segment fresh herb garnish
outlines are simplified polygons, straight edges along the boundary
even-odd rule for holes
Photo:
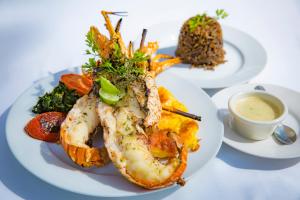
[[[214,18],[219,19],[223,19],[227,17],[228,16],[228,12],[227,14],[224,9],[217,9],[216,12],[216,17]]]
[[[127,85],[136,80],[145,73],[145,69],[141,66],[143,62],[145,62],[150,58],[143,53],[139,51],[135,52],[132,58],[129,58],[123,54],[119,45],[117,42],[112,43],[111,47],[111,51],[108,58],[101,57],[97,44],[95,40],[93,28],[86,34],[86,43],[90,50],[86,50],[87,55],[92,55],[86,63],[82,67],[83,71],[93,74],[95,80],[102,76],[106,78],[119,88],[123,90],[124,89],[126,90]]]
[[[93,67],[94,69],[97,65],[97,61],[100,57],[99,54],[99,48],[94,38],[95,38],[95,33],[94,29],[92,29],[86,34],[86,38],[85,40],[86,44],[89,48],[85,51],[87,55],[93,56],[91,57],[90,57],[86,63],[82,65],[82,70],[88,73],[92,73]]]
[[[39,97],[37,104],[33,107],[32,112],[39,114],[41,113],[53,111],[64,112],[68,112],[73,106],[76,102],[79,97],[80,99],[80,95],[74,90],[71,90],[66,87],[63,83],[58,83],[60,84],[51,91],[53,92],[47,93],[43,96]]]
[[[119,81],[123,82],[123,86],[126,82],[128,84],[133,81],[137,79],[139,76],[144,74],[144,70],[143,68],[139,66],[139,64],[148,60],[148,56],[140,52],[135,52],[132,58],[127,58],[122,56],[120,57],[114,57],[114,59],[108,60],[104,60],[102,64],[100,64],[100,68],[104,69],[99,72],[99,76],[103,75],[107,78],[111,79],[111,81],[115,83],[113,84],[118,84]]]
[[[207,14],[205,13],[201,14],[201,15],[199,14],[193,17],[188,21],[190,29],[191,33],[192,32],[199,26],[203,26],[209,23],[209,19],[207,19]]]
[[[95,68],[97,64],[97,62],[94,57],[90,58],[88,60],[88,62],[87,62],[83,65],[82,66],[82,70],[88,73],[92,73],[93,68]]]
[[[207,13],[199,14],[193,17],[188,21],[189,27],[191,32],[195,31],[198,26],[202,26],[203,27],[207,25],[211,22],[213,21],[213,19],[217,20],[226,18],[228,15],[225,11],[224,9],[217,9],[216,12],[216,16],[212,18],[207,16]]]
[[[150,58],[143,53],[139,51],[136,51],[133,56],[134,57],[129,60],[129,61],[133,63],[138,63],[146,61]]]
[[[85,41],[87,45],[90,49],[86,50],[86,54],[90,55],[91,54],[95,56],[96,56],[98,55],[98,51],[99,49],[94,39],[94,34],[96,34],[92,31],[89,31],[86,35],[86,39]]]

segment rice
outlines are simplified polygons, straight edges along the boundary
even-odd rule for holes
[[[192,65],[196,67],[201,67],[207,69],[214,69],[217,65],[225,62],[224,57],[225,52],[223,49],[223,43],[222,30],[220,25],[216,19],[206,16],[205,15],[205,20],[209,21],[207,24],[198,26],[193,30],[190,29],[189,22],[192,18],[186,21],[183,25],[180,32],[178,46],[176,52],[176,56],[180,57],[183,63],[187,63]]]

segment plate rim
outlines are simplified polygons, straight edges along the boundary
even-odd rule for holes
[[[39,173],[35,173],[36,170],[27,166],[23,161],[23,160],[19,158],[18,154],[16,153],[16,149],[13,148],[14,144],[12,142],[9,138],[8,134],[9,134],[9,124],[14,106],[22,97],[24,95],[29,91],[37,84],[47,79],[63,72],[66,70],[70,70],[77,73],[78,67],[64,69],[49,75],[41,78],[35,81],[18,96],[15,100],[10,107],[5,123],[5,137],[9,148],[11,152],[19,163],[29,172],[36,177],[45,182],[53,186],[67,191],[84,195],[92,196],[97,197],[128,197],[146,195],[155,193],[170,189],[178,186],[174,184],[168,187],[155,190],[148,190],[144,192],[136,193],[132,192],[131,194],[123,195],[124,194],[116,195],[117,194],[109,195],[101,194],[101,192],[96,194],[95,193],[91,194],[80,190],[73,189],[69,187],[63,187],[59,185],[55,184],[55,182],[50,180],[46,177],[42,176],[41,177]],[[209,163],[215,158],[221,147],[224,136],[224,125],[219,119],[218,121],[221,129],[219,138],[218,143],[213,153],[210,157],[202,166],[189,176],[184,179],[188,180],[193,177],[201,171],[201,169]],[[185,79],[188,83],[194,85],[202,95],[206,98],[210,100],[216,112],[218,111],[216,106],[209,96],[203,89],[198,87],[190,81]],[[39,146],[43,141],[38,141]],[[184,78],[179,77],[180,80]]]
[[[268,57],[266,49],[264,47],[260,41],[250,34],[244,31],[229,25],[221,23],[223,34],[223,41],[227,41],[235,47],[241,52],[244,59],[244,54],[243,52],[237,44],[236,46],[236,42],[224,38],[224,31],[225,29],[236,32],[237,33],[241,35],[245,36],[253,42],[253,44],[257,45],[263,56],[264,60],[263,64],[261,64],[259,69],[253,73],[249,75],[248,75],[242,80],[237,80],[231,83],[227,82],[223,83],[212,83],[217,79],[207,80],[196,80],[192,81],[193,83],[198,84],[203,89],[219,89],[246,83],[257,76],[258,75],[265,69],[268,61]],[[181,20],[177,19],[178,20],[174,20],[164,21],[160,23],[150,24],[147,28],[150,33],[153,28],[160,26],[162,26],[165,24],[169,24],[176,23],[183,24],[185,20]],[[236,75],[238,71],[232,75],[226,76],[226,79],[236,76]],[[160,49],[165,47],[169,47],[167,46],[160,46]],[[159,39],[159,35],[155,37]],[[179,32],[181,30],[178,30],[178,34]],[[241,65],[244,66],[244,63]],[[204,83],[202,82],[200,81],[204,81]]]
[[[226,133],[225,132],[225,127],[224,129],[224,133],[223,142],[227,145],[233,148],[248,155],[256,156],[257,157],[267,159],[281,160],[292,159],[300,158],[300,154],[297,156],[294,155],[282,157],[278,157],[262,155],[258,153],[253,153],[239,148],[235,145],[231,144],[231,140],[225,137]],[[218,109],[219,109],[217,104],[215,102],[214,97],[218,94],[222,92],[224,92],[224,90],[231,89],[229,88],[236,87],[237,88],[245,86],[251,86],[260,85],[267,86],[271,87],[278,88],[289,91],[290,92],[298,94],[300,97],[300,93],[295,90],[282,86],[273,84],[263,83],[257,83],[253,82],[255,83],[243,84],[237,85],[220,90],[211,97],[217,108]],[[236,134],[235,130],[234,133]],[[223,123],[224,125],[224,120]]]

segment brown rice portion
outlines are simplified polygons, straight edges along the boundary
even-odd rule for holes
[[[220,25],[216,19],[206,16],[206,20],[210,21],[206,24],[197,26],[192,32],[189,26],[189,20],[193,18],[191,18],[184,23],[182,27],[180,32],[178,46],[176,52],[176,56],[180,57],[183,63],[191,64],[192,66],[205,68],[206,69],[214,69],[217,65],[225,62],[224,57],[225,52],[223,49],[223,43],[222,30]]]

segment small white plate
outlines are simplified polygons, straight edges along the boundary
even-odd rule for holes
[[[300,100],[300,93],[294,91],[289,89],[278,86],[266,84],[258,84],[263,86],[266,90],[268,92],[278,97],[285,102],[288,107],[289,113],[287,117],[283,123],[291,127],[295,130],[297,134],[297,138],[296,142],[290,145],[282,145],[276,142],[272,136],[265,140],[259,141],[255,141],[247,139],[241,136],[233,130],[231,128],[231,117],[228,110],[228,101],[231,96],[239,92],[246,91],[252,91],[257,84],[246,84],[232,87],[222,90],[213,96],[212,99],[218,108],[218,113],[219,117],[224,123],[224,137],[223,141],[232,147],[245,153],[264,158],[281,159],[295,158],[300,157],[300,137],[299,133],[300,127],[300,108],[299,104]]]
[[[132,184],[124,178],[119,173],[112,164],[101,168],[84,169],[74,164],[59,145],[48,143],[33,139],[26,134],[23,129],[27,122],[34,116],[31,110],[33,105],[36,103],[38,96],[42,95],[47,91],[51,91],[53,87],[57,85],[60,74],[73,72],[75,70],[67,70],[55,75],[50,76],[35,83],[19,97],[10,110],[6,123],[6,136],[10,149],[21,164],[33,174],[45,181],[60,188],[68,190],[77,193],[88,195],[106,197],[119,197],[141,195],[159,191],[161,190],[147,190]],[[162,85],[169,89],[174,95],[188,107],[191,112],[202,116],[203,120],[200,124],[200,131],[198,134],[201,146],[197,152],[190,153],[188,157],[187,168],[184,174],[184,178],[188,179],[198,171],[210,160],[216,155],[222,143],[223,131],[223,123],[217,118],[217,109],[209,97],[205,92],[189,82],[174,75],[168,76],[161,74],[158,79],[158,85]]]
[[[179,64],[167,70],[183,78],[187,78],[197,85],[204,89],[217,88],[222,88],[231,86],[240,83],[245,83],[260,73],[265,67],[267,59],[267,55],[262,45],[254,38],[246,33],[231,27],[222,24],[224,46],[226,53],[225,58],[227,62],[218,66],[214,71],[195,68],[191,68],[191,66],[186,64]],[[179,31],[184,21],[172,21],[151,26],[148,28],[147,41],[158,41],[160,46],[158,53],[163,53],[173,55],[177,47]]]

